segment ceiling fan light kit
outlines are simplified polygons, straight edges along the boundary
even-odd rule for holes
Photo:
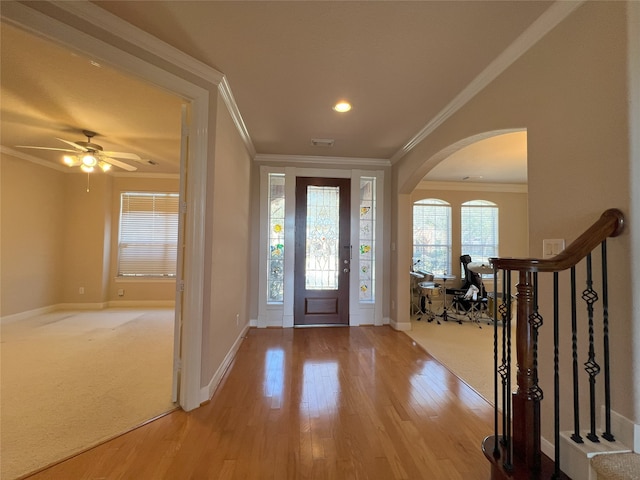
[[[74,142],[60,138],[58,140],[74,148],[74,150],[68,149],[20,145],[19,148],[29,148],[43,150],[50,150],[67,152],[63,158],[63,163],[71,167],[79,167],[84,173],[92,173],[97,166],[104,172],[110,171],[113,166],[121,168],[127,171],[134,171],[138,168],[116,158],[153,165],[158,163],[147,162],[143,161],[137,154],[121,152],[104,151],[102,146],[91,142],[96,133],[88,130],[82,130],[82,133],[87,137],[87,141],[80,141]]]

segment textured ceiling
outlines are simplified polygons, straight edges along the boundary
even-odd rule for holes
[[[257,154],[296,155],[390,159],[549,7],[550,1],[313,2],[123,1],[92,2],[226,75]],[[11,148],[22,143],[65,147],[55,137],[82,141],[81,129],[98,131],[96,141],[109,150],[130,151],[160,162],[159,167],[141,167],[153,171],[176,171],[179,146],[180,100],[83,58],[2,24],[2,146]],[[526,146],[523,134],[490,143],[496,154],[464,149],[474,158],[460,156],[449,174],[442,163],[432,179],[454,181],[466,176],[476,177],[479,167],[485,172],[481,181],[526,183]],[[340,98],[351,101],[354,110],[340,115],[330,108]],[[312,146],[311,138],[335,138],[332,148]],[[497,175],[490,171],[499,156]],[[522,142],[514,147],[515,137]]]

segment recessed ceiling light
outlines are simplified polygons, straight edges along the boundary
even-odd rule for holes
[[[340,101],[342,102],[337,103],[333,108],[336,112],[343,113],[347,112],[351,110],[351,104],[345,101]]]

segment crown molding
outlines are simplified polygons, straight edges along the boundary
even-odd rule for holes
[[[165,179],[180,180],[180,174],[163,173],[143,172],[136,173],[129,172],[107,172],[112,176],[116,178],[134,178],[138,179],[142,178],[153,179]]]
[[[223,77],[218,87],[219,92],[230,114],[238,132],[247,150],[253,159],[256,155],[256,151],[245,123],[244,122],[241,114],[236,103],[228,81],[226,77]]]
[[[70,173],[69,167],[57,164],[53,162],[46,161],[24,152],[15,150],[15,149],[3,146],[0,145],[0,154],[15,157],[24,160],[28,161],[35,164],[65,173]]]
[[[309,164],[331,165],[336,166],[336,165],[348,167],[359,166],[386,167],[390,167],[391,163],[388,159],[372,158],[346,157],[316,156],[292,155],[262,154],[257,154],[254,158],[254,162],[267,163]]]
[[[64,11],[73,15],[92,25],[100,28],[163,59],[170,63],[211,83],[218,85],[224,77],[223,73],[186,54],[180,50],[103,9],[85,0],[71,2],[54,0],[49,2]]]
[[[103,29],[123,40],[133,44],[181,69],[194,75],[212,84],[216,85],[243,142],[251,157],[255,157],[256,151],[241,114],[237,106],[228,81],[223,73],[196,59],[167,43],[95,5],[83,0],[84,1],[56,1],[50,2],[62,10],[75,16],[90,24]]]
[[[489,192],[512,193],[528,193],[528,184],[498,183],[466,182],[450,182],[422,181],[416,186],[415,190],[427,190],[450,191],[470,191]]]
[[[587,0],[577,0],[575,1],[556,1],[511,44],[500,54],[464,89],[424,127],[397,152],[391,158],[391,163],[395,164],[427,137],[456,112],[460,109],[532,47],[550,31]]]

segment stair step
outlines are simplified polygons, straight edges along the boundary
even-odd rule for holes
[[[597,480],[640,480],[640,454],[632,453],[621,453],[617,454],[603,454],[594,456],[591,460],[591,465],[597,473]]]

